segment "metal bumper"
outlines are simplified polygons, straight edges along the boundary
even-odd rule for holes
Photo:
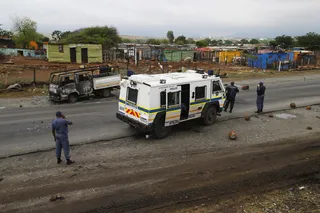
[[[50,92],[49,91],[49,96],[50,100],[60,102],[58,101],[63,101],[69,99],[67,97],[63,97],[59,94],[54,93]]]
[[[144,132],[151,132],[152,130],[152,125],[146,125],[133,119],[126,116],[118,112],[117,111],[116,116],[117,118],[122,121],[140,130]]]

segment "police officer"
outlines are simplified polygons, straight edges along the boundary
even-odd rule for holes
[[[56,119],[52,121],[52,132],[54,139],[56,143],[56,151],[57,163],[59,164],[62,162],[61,157],[61,150],[63,149],[66,161],[68,162],[65,162],[69,165],[75,162],[71,160],[70,161],[69,151],[70,151],[68,135],[68,125],[72,125],[71,121],[66,120],[65,116],[59,111],[57,112],[56,113]]]
[[[263,83],[264,82],[260,82],[257,87],[257,99],[256,101],[257,109],[256,113],[262,113],[263,111],[264,103],[264,99],[266,88]]]
[[[226,112],[229,106],[229,102],[230,104],[230,111],[229,111],[231,114],[234,106],[236,95],[239,91],[239,90],[234,84],[234,82],[231,82],[231,85],[227,86],[226,91],[227,89],[227,95],[224,107],[225,108],[224,111]]]

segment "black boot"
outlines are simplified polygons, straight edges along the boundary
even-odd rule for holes
[[[66,164],[69,165],[74,163],[74,161],[73,161],[69,159],[68,159]]]
[[[61,158],[57,158],[57,164],[60,164],[62,162]]]

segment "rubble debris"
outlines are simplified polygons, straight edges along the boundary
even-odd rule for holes
[[[309,127],[308,125],[307,130],[312,130],[313,129],[310,125]]]
[[[307,106],[306,109],[307,110],[311,110],[311,106]]]
[[[274,118],[274,115],[273,114],[269,114],[269,118]]]
[[[249,90],[249,85],[243,85],[242,88],[242,90]]]
[[[320,119],[320,116],[316,116],[316,118]]]
[[[250,121],[250,116],[245,116],[245,120],[248,121]]]
[[[22,90],[22,86],[20,84],[16,83],[12,85],[10,85],[7,89],[7,90],[12,91],[21,91]]]
[[[0,182],[3,181],[4,178],[2,177],[0,177]]]
[[[50,201],[53,202],[57,201],[58,200],[63,200],[64,198],[62,195],[58,194],[51,196]]]
[[[296,104],[294,103],[290,103],[290,107],[293,109],[297,108],[296,107]]]
[[[232,140],[236,140],[237,136],[234,130],[233,130],[229,132],[229,139]]]

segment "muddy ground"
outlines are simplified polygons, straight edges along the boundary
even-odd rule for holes
[[[4,89],[9,85],[17,82],[20,83],[32,83],[34,79],[34,70],[36,75],[36,82],[41,83],[48,83],[49,79],[50,73],[55,71],[79,68],[80,64],[62,63],[50,63],[44,60],[35,59],[31,59],[23,57],[10,57],[14,64],[0,64],[0,92]],[[319,73],[319,67],[308,67],[303,71],[298,71],[294,70],[282,72],[278,72],[274,70],[269,70],[265,71],[244,66],[229,64],[228,65],[214,64],[207,62],[168,62],[166,70],[169,72],[174,72],[180,69],[185,68],[194,69],[199,68],[207,70],[212,69],[216,71],[220,70],[220,75],[225,76],[230,79],[238,79],[261,78],[280,76],[303,75],[308,74]],[[159,66],[157,61],[141,61],[137,67],[132,61],[129,65],[129,70],[133,70],[137,73],[151,74],[163,72]],[[119,66],[122,74],[126,74],[127,65],[126,61],[112,61],[114,62],[105,63],[114,66]],[[90,64],[86,66],[97,66],[102,64]],[[13,95],[19,96],[20,92]],[[4,95],[0,93],[0,97]],[[41,90],[38,94],[41,94]],[[30,94],[30,92],[26,94],[24,95]]]
[[[251,117],[251,121],[246,121],[242,118],[222,121],[210,127],[203,127],[194,122],[178,126],[171,136],[163,140],[146,139],[143,135],[79,146],[72,146],[71,154],[76,163],[70,166],[56,164],[54,150],[1,159],[0,164],[0,212],[84,212],[88,213],[109,212],[300,212],[319,212],[320,136],[320,106],[313,106],[310,111],[303,108],[274,113],[272,118],[267,114]],[[238,140],[230,141],[227,136],[231,128],[237,132]],[[51,202],[50,197],[59,194],[65,199]],[[308,125],[313,130],[307,130]]]

